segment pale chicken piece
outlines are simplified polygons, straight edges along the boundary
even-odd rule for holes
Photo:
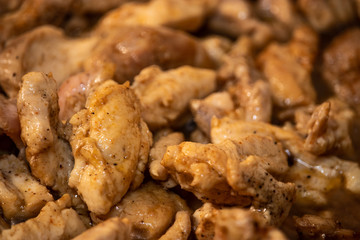
[[[297,4],[299,8],[304,14],[311,25],[314,29],[320,32],[324,32],[332,30],[335,28],[343,26],[348,24],[352,22],[356,19],[356,10],[354,1],[330,0],[319,0],[315,1],[307,0],[298,0]]]
[[[316,98],[316,94],[311,81],[311,74],[312,66],[316,54],[318,41],[316,33],[306,26],[302,26],[294,30],[293,36],[289,43],[284,45],[273,43],[262,52],[258,58],[258,62],[265,76],[270,84],[272,95],[275,105],[284,108],[290,108],[314,103]]]
[[[194,120],[199,128],[208,136],[210,135],[210,128],[211,120],[213,116],[220,118],[224,116],[233,111],[235,107],[231,96],[228,92],[224,91],[222,92],[216,92],[211,94],[203,99],[195,99],[191,100],[190,104],[190,108],[192,113],[194,117]]]
[[[57,87],[72,74],[80,71],[82,62],[91,55],[91,50],[97,42],[97,37],[82,38],[76,39],[68,39],[61,30],[50,26],[44,26],[35,29],[16,38],[9,42],[0,54],[0,85],[9,97],[16,97],[20,88],[22,75],[32,71],[52,72],[57,82]]]
[[[22,221],[35,216],[39,213],[41,208],[49,201],[53,201],[53,198],[46,187],[40,184],[37,179],[32,176],[25,162],[25,161],[19,159],[12,155],[4,156],[0,160],[0,201],[4,217],[13,222]]]
[[[165,181],[168,179],[168,174],[165,168],[160,163],[165,153],[168,146],[176,145],[179,144],[185,140],[184,135],[180,132],[173,132],[159,138],[154,144],[150,151],[149,160],[150,164],[149,165],[149,172],[152,178],[156,180]]]
[[[222,208],[206,202],[201,208],[197,209],[193,215],[195,232],[197,239],[202,240],[216,239],[219,240],[229,240],[242,239],[246,240],[265,239],[283,240],[287,239],[281,231],[274,227],[267,224],[262,217],[260,213],[246,209],[236,208]]]
[[[132,226],[128,219],[124,218],[115,217],[107,220],[84,232],[73,239],[74,240],[126,240],[130,239],[131,228]]]
[[[217,0],[190,0],[186,1],[168,0],[153,0],[143,3],[131,3],[125,4],[105,15],[97,27],[97,31],[102,31],[102,29],[116,29],[124,25],[134,25],[163,26],[188,31],[196,31],[203,23],[209,12],[216,4]]]
[[[17,99],[8,99],[4,96],[0,94],[0,134],[6,134],[16,145],[18,149],[20,149],[24,146],[20,137],[20,130],[21,132],[20,125],[16,103]]]
[[[133,91],[126,85],[120,85],[113,81],[109,80],[100,85],[88,98],[86,104],[86,109],[80,111],[71,118],[70,123],[72,126],[72,135],[70,140],[75,160],[75,165],[71,173],[69,181],[70,186],[76,188],[78,192],[87,205],[90,211],[99,214],[106,214],[114,204],[120,201],[128,190],[132,183],[135,189],[142,181],[144,168],[148,160],[149,149],[152,143],[151,133],[142,119],[140,115],[140,103]]]
[[[353,28],[342,33],[334,38],[329,46],[325,50],[322,57],[323,59],[322,74],[329,87],[333,90],[338,97],[356,109],[359,114],[360,110],[360,72],[359,68],[360,60],[360,44],[359,40],[360,36],[360,28]]]
[[[184,240],[188,239],[189,236],[191,231],[191,221],[190,217],[189,212],[185,211],[180,211],[176,213],[176,217],[173,225],[168,229],[166,233],[159,238],[159,240],[170,240],[175,239]]]
[[[76,197],[73,190],[68,185],[69,176],[74,164],[71,148],[68,143],[63,137],[63,127],[58,117],[59,108],[58,105],[58,99],[56,91],[56,82],[51,74],[47,75],[39,72],[32,72],[23,76],[17,104],[21,128],[21,137],[26,147],[26,159],[29,163],[33,175],[39,179],[42,183],[63,194],[66,193],[71,193],[75,205],[80,204],[80,199],[75,200]]]
[[[355,115],[354,111],[345,103],[336,98],[332,98],[316,107],[310,107],[303,109],[296,110],[295,114],[296,128],[302,134],[306,136],[305,144],[304,146],[306,150],[315,154],[320,155],[326,153],[334,153],[338,155],[343,155],[352,158],[354,155],[354,151],[351,138],[349,134]]]
[[[5,14],[0,17],[0,32],[2,33],[0,37],[0,48],[4,43],[4,42],[13,37],[20,34],[32,29],[38,26],[46,24],[51,24],[58,25],[61,23],[69,9],[72,2],[72,0],[24,0],[21,5],[16,11]],[[15,1],[7,1],[10,2],[17,2]]]
[[[232,43],[231,42],[228,38],[223,37],[219,35],[213,35],[208,37],[207,37],[201,41],[202,44],[205,49],[210,57],[217,66],[220,66],[222,62],[222,59],[225,55],[231,48]]]
[[[41,210],[38,216],[13,226],[10,229],[2,231],[0,237],[5,240],[8,239],[27,239],[31,240],[42,239],[69,239],[75,237],[87,229],[76,212],[76,211],[71,208],[71,199],[69,195],[65,194],[61,198],[54,202],[48,202]]]
[[[190,211],[186,204],[186,202],[174,193],[168,192],[158,185],[152,182],[148,182],[138,189],[136,191],[130,192],[116,205],[112,209],[107,215],[92,217],[95,222],[114,217],[127,218],[133,226],[131,232],[131,239],[159,239],[167,230],[172,232],[167,233],[175,236],[184,234],[181,239],[186,239],[190,233]],[[180,232],[177,232],[177,228]]]
[[[176,181],[180,184],[183,189],[193,192],[199,199],[205,202],[211,202],[219,204],[230,204],[234,205],[247,206],[252,203],[255,208],[264,208],[264,214],[267,220],[275,224],[281,223],[287,215],[291,206],[295,192],[294,184],[289,183],[285,184],[277,180],[270,174],[281,175],[288,169],[285,152],[284,154],[280,143],[274,143],[274,140],[268,137],[253,136],[249,136],[237,142],[226,140],[219,144],[201,144],[189,142],[185,142],[177,146],[172,146],[168,147],[167,152],[164,156],[162,163]]]
[[[270,26],[263,22],[262,22],[255,18],[252,4],[250,2],[242,0],[223,0],[219,1],[215,9],[212,14],[209,18],[209,23],[208,23],[210,30],[218,33],[227,35],[233,37],[237,37],[241,35],[245,35],[250,37],[256,48],[260,48],[267,44],[273,37],[272,30]]]
[[[151,66],[141,71],[141,73],[136,77],[132,87],[141,102],[142,114],[144,121],[148,124],[151,129],[155,129],[168,126],[179,118],[188,108],[191,99],[204,97],[215,90],[216,86],[216,76],[215,72],[211,70],[194,68],[189,66],[185,66],[164,72],[158,66]]]

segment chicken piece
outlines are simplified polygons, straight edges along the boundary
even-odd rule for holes
[[[31,71],[52,72],[57,82],[57,87],[72,74],[80,71],[82,62],[91,55],[91,50],[99,39],[96,37],[73,39],[69,39],[65,37],[62,31],[56,28],[49,26],[44,26],[35,29],[16,38],[8,42],[7,46],[0,54],[0,85],[8,96],[13,98],[17,96],[21,83],[21,79],[23,75]]]
[[[105,13],[110,10],[130,1],[132,0],[109,0],[105,1],[89,0],[78,0],[76,1],[72,1],[71,10],[74,14],[78,15],[89,14],[98,14]]]
[[[170,125],[180,117],[180,115],[186,111],[191,99],[196,98],[202,98],[216,89],[216,76],[214,71],[210,70],[193,68],[188,66],[181,67],[176,69],[165,72],[162,72],[160,68],[156,66],[152,66],[141,71],[141,73],[136,77],[132,88],[140,100],[142,109],[142,116],[151,129],[156,129]]]
[[[254,17],[253,9],[252,5],[248,1],[228,0],[221,0],[218,4],[212,15],[210,17],[209,22],[209,26],[210,30],[218,33],[227,35],[233,37],[237,37],[240,35],[245,35],[250,37],[256,48],[261,48],[271,40],[272,36],[272,31],[270,27],[266,24],[260,21]]]
[[[131,231],[131,239],[159,239],[169,229],[168,235],[175,236],[183,234],[181,239],[186,239],[190,233],[190,211],[184,200],[174,193],[168,192],[161,187],[151,182],[150,181],[137,190],[129,193],[116,205],[112,209],[107,215],[92,217],[95,222],[113,217],[127,218],[132,223],[133,227]],[[165,235],[163,239],[167,239]]]
[[[331,43],[325,50],[323,54],[323,60],[322,73],[323,77],[329,86],[341,100],[346,102],[353,107],[360,113],[360,73],[359,67],[360,61],[360,43],[358,40],[360,37],[360,28],[354,28],[346,31],[333,39]]]
[[[13,11],[17,9],[21,5],[24,0],[15,0],[11,1],[5,0],[0,0],[0,5],[2,6],[0,10],[0,14],[5,14],[5,13]]]
[[[340,224],[335,221],[334,219],[321,217],[320,216],[310,215],[307,214],[302,217],[295,217],[295,227],[300,236],[307,239],[321,239],[323,235],[328,238],[337,239],[355,239],[359,237],[359,234],[356,234],[353,230],[345,229],[341,228]]]
[[[176,213],[176,216],[174,224],[168,229],[166,233],[159,238],[159,240],[170,240],[175,239],[184,240],[188,239],[189,236],[191,231],[191,222],[189,214],[187,211],[180,211]]]
[[[54,199],[45,186],[41,185],[30,173],[26,163],[12,155],[8,155],[0,159],[0,184],[1,188],[0,201],[4,216],[13,222],[22,221],[35,216],[39,213],[41,208],[49,201]]]
[[[310,1],[312,0],[298,0],[297,4],[308,20],[314,29],[320,32],[324,32],[332,30],[335,28],[343,26],[348,24],[352,22],[356,19],[356,12],[355,7],[353,1],[331,0],[330,1],[324,0]]]
[[[71,199],[69,195],[66,194],[54,202],[48,202],[41,210],[38,216],[35,218],[30,219],[25,222],[12,226],[11,229],[2,231],[1,236],[0,234],[1,239],[27,239],[31,240],[42,239],[69,239],[75,237],[87,229],[76,212],[70,208],[71,204]]]
[[[210,95],[204,99],[195,99],[191,100],[190,104],[190,108],[192,113],[194,117],[194,120],[199,128],[208,136],[210,135],[210,128],[211,120],[213,116],[220,118],[226,115],[230,112],[234,110],[234,104],[230,94],[225,91],[223,92],[216,92]]]
[[[106,214],[115,203],[119,202],[124,195],[128,190],[131,183],[135,189],[142,181],[144,168],[147,162],[149,151],[151,144],[151,134],[146,125],[141,118],[140,113],[140,103],[131,89],[126,85],[119,85],[113,81],[109,80],[100,85],[88,98],[86,104],[86,109],[80,111],[71,118],[70,123],[72,126],[72,134],[70,141],[75,160],[75,166],[71,173],[69,181],[70,186],[76,188],[91,212],[98,214]]]
[[[278,106],[284,108],[290,108],[314,103],[316,98],[315,90],[312,85],[311,78],[312,65],[316,54],[318,41],[316,33],[306,26],[295,29],[292,39],[287,45],[280,45],[274,42],[259,55],[258,62],[265,76],[269,81],[274,103]]]
[[[79,235],[72,240],[126,240],[130,239],[131,225],[128,219],[124,218],[120,218],[116,217],[118,218],[111,218],[95,226]]]
[[[196,31],[201,26],[205,19],[205,18],[217,0],[189,0],[185,2],[184,1],[170,0],[153,0],[143,3],[131,3],[125,4],[105,15],[97,27],[98,32],[102,29],[117,29],[124,25],[134,25],[163,26],[174,28],[186,31]]]
[[[219,208],[209,203],[205,203],[201,208],[197,209],[193,215],[194,223],[196,229],[195,232],[197,239],[201,240],[214,239],[225,239],[230,240],[235,239],[276,239],[287,239],[282,232],[274,227],[271,226],[266,223],[259,213],[244,209],[238,208]]]
[[[205,37],[207,38],[203,39],[201,43],[214,63],[219,67],[222,63],[222,59],[225,55],[231,48],[231,41],[227,38],[223,37],[219,35],[212,35],[214,36]]]
[[[83,108],[85,104],[84,100],[93,89],[102,82],[109,79],[113,79],[118,82],[122,83],[129,80],[130,81],[145,68],[151,65],[156,64],[165,69],[169,69],[184,65],[189,65],[199,67],[211,67],[213,63],[200,43],[193,38],[181,32],[177,32],[169,29],[140,26],[123,26],[115,31],[111,31],[103,34],[101,42],[91,52],[91,57],[84,62],[84,73],[79,74],[65,82],[61,88],[63,90],[59,96],[61,106],[65,106],[67,112],[66,116],[70,116],[75,113],[77,109]],[[72,106],[74,109],[67,108]]]
[[[209,137],[205,135],[205,133],[198,128],[195,129],[195,130],[191,132],[190,136],[190,140],[191,142],[195,142],[199,143],[206,144],[210,143],[210,141]]]
[[[72,0],[25,0],[17,10],[13,12],[4,15],[0,17],[0,32],[2,33],[0,37],[0,47],[6,41],[10,38],[25,32],[40,25],[49,24],[60,24],[69,9]],[[11,2],[19,2],[17,1],[8,1]]]
[[[172,132],[174,133],[169,133],[169,134],[159,138],[154,144],[150,151],[149,160],[150,162],[149,167],[149,171],[152,178],[156,180],[165,181],[168,179],[168,174],[165,168],[160,163],[165,153],[168,146],[176,145],[179,144],[184,141],[184,136],[182,133],[178,132]]]
[[[354,151],[349,133],[355,116],[355,113],[351,110],[347,104],[337,99],[334,98],[318,106],[314,110],[314,107],[308,107],[308,109],[300,109],[295,112],[295,116],[296,126],[299,132],[306,136],[305,144],[304,146],[306,150],[315,154],[320,155],[326,153],[333,153],[346,156],[350,158],[354,158]]]
[[[16,99],[8,99],[6,98],[2,95],[0,95],[0,135],[2,132],[4,133],[15,143],[18,149],[20,149],[24,146],[20,137],[20,124],[18,114],[17,112]]]
[[[74,164],[72,153],[69,144],[63,137],[63,127],[58,118],[59,107],[58,106],[58,100],[56,92],[56,82],[51,74],[47,75],[39,72],[32,72],[23,76],[17,104],[21,128],[21,137],[26,147],[26,158],[30,166],[32,174],[39,179],[41,183],[51,187],[62,194],[69,193],[75,198],[73,190],[69,188],[68,183],[69,176]]]
[[[279,175],[284,173],[288,168],[285,154],[282,149],[281,144],[274,144],[274,141],[270,138],[255,136],[250,136],[238,142],[227,140],[219,144],[201,144],[189,142],[185,142],[179,145],[168,147],[167,152],[164,156],[162,163],[176,181],[180,184],[183,189],[193,192],[199,199],[205,202],[211,202],[219,204],[230,204],[234,205],[247,206],[251,203],[257,208],[265,208],[265,214],[268,221],[276,224],[280,223],[287,215],[290,209],[295,191],[294,185],[290,183],[286,184],[276,180],[271,174]]]

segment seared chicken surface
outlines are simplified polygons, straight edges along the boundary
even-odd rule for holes
[[[96,0],[0,0],[0,239],[200,239],[204,240],[221,239],[360,239],[360,117],[359,72],[360,62],[360,0]]]
[[[72,133],[70,141],[75,160],[75,164],[70,176],[69,183],[70,186],[76,188],[79,193],[91,212],[98,214],[106,214],[114,204],[121,200],[131,185],[135,188],[140,185],[143,179],[143,173],[148,160],[148,155],[152,139],[151,134],[140,116],[140,104],[133,91],[129,88],[128,84],[121,85],[109,80],[100,85],[88,98],[86,104],[86,109],[80,111],[71,118],[70,123],[72,126]]]

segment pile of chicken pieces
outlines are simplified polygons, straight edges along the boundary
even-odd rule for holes
[[[106,0],[0,0],[0,239],[157,239],[246,240],[269,239],[360,239],[360,0],[259,0],[255,1],[239,0]]]

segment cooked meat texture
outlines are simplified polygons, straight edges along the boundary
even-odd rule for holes
[[[354,158],[354,151],[350,135],[349,134],[355,115],[354,111],[345,103],[335,98],[333,98],[316,107],[312,106],[296,110],[295,114],[296,128],[306,139],[304,145],[304,149],[317,155],[328,153],[336,154],[342,156],[342,155],[350,158]]]
[[[86,231],[74,238],[74,240],[126,240],[130,239],[131,225],[131,224],[128,219],[124,218],[115,217],[107,220]]]
[[[16,145],[18,149],[20,149],[24,146],[20,137],[20,124],[17,110],[16,99],[8,99],[4,96],[0,94],[0,134],[6,134]]]
[[[221,92],[216,92],[211,94],[207,97],[203,99],[195,99],[191,100],[190,104],[190,108],[192,113],[194,117],[194,120],[199,128],[208,136],[210,135],[210,128],[211,120],[213,116],[220,118],[227,115],[229,113],[234,110],[234,104],[230,94],[225,91]]]
[[[167,147],[170,146],[179,144],[184,141],[184,137],[183,133],[179,132],[174,132],[161,137],[157,140],[155,142],[153,146],[150,151],[149,160],[150,164],[149,165],[149,172],[152,178],[156,180],[162,181],[166,181],[169,177],[167,172],[165,168],[161,165],[161,161],[163,157],[166,152]]]
[[[333,219],[324,217],[306,214],[302,217],[294,217],[295,227],[300,236],[305,239],[321,239],[323,235],[331,239],[355,239],[360,236],[353,231],[348,229],[343,229],[340,224]]]
[[[54,202],[48,202],[41,210],[38,216],[18,224],[11,227],[11,229],[2,231],[1,235],[2,239],[27,239],[31,240],[42,239],[69,239],[75,237],[87,229],[76,212],[76,211],[71,208],[71,200],[70,195],[66,194]]]
[[[71,12],[77,15],[90,14],[99,14],[104,13],[125,3],[131,1],[129,0],[109,0],[105,1],[89,0],[78,0],[74,1],[74,0],[72,2],[71,8]]]
[[[0,39],[0,47],[9,39],[20,34],[30,30],[38,26],[46,24],[53,24],[57,25],[61,23],[70,7],[72,0],[24,0],[21,5],[16,11],[5,14],[0,17],[0,30],[1,34]],[[17,1],[7,1],[10,2],[19,2]]]
[[[65,37],[62,31],[54,27],[48,26],[44,26],[35,29],[16,38],[8,42],[5,48],[0,54],[0,85],[9,97],[16,97],[20,88],[22,75],[32,71],[52,72],[57,82],[57,87],[72,74],[80,71],[82,62],[91,54],[91,50],[97,40],[96,36],[84,39],[69,39]]]
[[[248,206],[251,202],[255,208],[266,208],[266,217],[268,221],[278,225],[288,215],[295,192],[294,185],[290,183],[286,184],[276,180],[271,174],[279,175],[284,173],[288,168],[285,154],[283,151],[280,143],[274,144],[274,140],[268,137],[250,136],[238,142],[227,140],[219,144],[202,144],[189,142],[185,142],[179,145],[168,147],[167,151],[161,163],[162,163],[171,175],[180,185],[184,189],[192,192],[201,200],[205,202],[211,202],[219,204],[227,204],[244,206]]]
[[[270,26],[260,21],[254,16],[254,12],[253,7],[250,2],[242,0],[241,1],[235,0],[225,0],[221,1],[218,1],[218,3],[212,14],[209,18],[208,27],[214,32],[227,35],[231,37],[237,37],[241,35],[245,35],[250,37],[257,48],[261,48],[271,40],[273,36]]]
[[[189,66],[185,66],[164,72],[158,66],[151,66],[141,71],[139,75],[135,77],[135,81],[132,87],[140,100],[142,109],[142,116],[151,129],[156,129],[168,126],[180,117],[180,115],[186,111],[192,98],[200,98],[204,97],[216,89],[216,76],[215,72],[211,70],[194,68]]]
[[[49,201],[53,201],[53,198],[46,187],[40,184],[31,174],[25,162],[25,161],[19,159],[12,155],[4,156],[0,160],[0,201],[4,217],[13,222],[22,221],[35,216],[39,213],[41,208]]]
[[[73,115],[77,110],[83,108],[85,104],[84,100],[86,99],[89,92],[102,82],[109,79],[113,79],[121,83],[132,80],[140,71],[149,66],[155,64],[164,69],[175,68],[184,65],[189,65],[197,67],[211,67],[213,64],[205,50],[197,40],[182,32],[170,30],[170,29],[141,26],[123,26],[118,29],[104,33],[101,40],[91,52],[90,50],[91,57],[84,62],[84,72],[76,75],[70,79],[64,82],[59,96],[61,107],[67,109],[63,118]]]
[[[190,232],[190,211],[186,204],[186,202],[174,193],[168,192],[161,187],[149,181],[136,191],[130,192],[116,205],[112,209],[106,216],[97,216],[96,221],[113,217],[127,218],[133,225],[131,232],[131,239],[158,239],[165,233],[164,239],[168,239],[169,236],[182,236],[178,239],[187,239]]]
[[[231,95],[234,100],[236,110],[239,114],[239,117],[247,121],[260,121],[269,122],[271,118],[272,108],[272,95],[269,83],[265,82],[264,77],[255,67],[251,57],[245,55],[245,53],[239,48],[237,49],[232,49],[228,57],[224,58],[224,62],[219,71],[222,79],[228,83],[227,90]],[[241,41],[238,45],[242,45]]]
[[[152,1],[141,3],[131,3],[125,4],[105,15],[97,27],[98,32],[103,28],[107,29],[116,29],[124,25],[136,25],[161,26],[165,26],[186,31],[196,31],[203,23],[212,5],[213,0],[190,0],[186,1],[168,0],[150,0]]]
[[[75,160],[75,165],[69,180],[69,185],[77,190],[87,205],[90,211],[99,214],[106,214],[114,204],[120,201],[131,185],[135,188],[142,182],[144,168],[148,159],[148,155],[151,143],[151,134],[140,116],[140,103],[131,89],[126,85],[120,85],[110,80],[100,85],[88,98],[86,104],[86,109],[80,111],[71,118],[70,123],[72,126],[72,134],[70,141]]]
[[[0,5],[2,6],[0,10],[0,14],[2,14],[16,10],[21,5],[24,0],[15,0],[11,1],[5,0],[0,0]]]
[[[201,143],[205,144],[210,143],[210,140],[208,136],[202,131],[198,128],[195,129],[195,130],[190,133],[190,141],[193,142]]]
[[[334,38],[331,43],[325,50],[323,54],[323,59],[322,74],[328,85],[340,99],[346,102],[356,109],[359,114],[360,110],[360,67],[360,44],[359,40],[360,36],[360,28],[354,28],[349,30],[348,30]]]
[[[209,203],[205,203],[201,208],[197,209],[193,215],[194,224],[196,229],[195,232],[197,239],[201,240],[216,239],[220,240],[247,239],[252,240],[259,239],[287,239],[282,232],[274,227],[267,224],[264,220],[260,213],[249,210],[234,207],[232,208],[220,208]]]
[[[316,54],[318,41],[316,33],[306,26],[295,29],[291,40],[288,44],[282,45],[277,43],[273,43],[264,50],[260,55],[258,59],[258,62],[265,76],[269,80],[271,91],[273,96],[274,104],[283,108],[289,108],[304,105],[308,105],[315,102],[316,95],[311,80],[312,65]]]
[[[73,190],[69,188],[68,183],[69,176],[74,164],[71,149],[67,141],[62,138],[63,132],[63,127],[58,117],[59,108],[58,105],[58,100],[56,92],[56,82],[51,74],[47,75],[39,72],[32,72],[23,76],[21,88],[19,92],[17,105],[21,128],[21,137],[26,147],[26,158],[30,166],[32,174],[40,180],[44,184],[53,188],[62,194],[67,193],[71,193],[74,198]]]
[[[214,35],[204,38],[201,42],[202,44],[209,56],[216,65],[216,66],[220,66],[222,62],[222,59],[225,55],[231,48],[232,43],[231,42],[228,38],[223,37],[219,35]]]
[[[299,8],[303,13],[314,29],[320,32],[330,31],[334,29],[348,24],[352,22],[356,19],[356,10],[354,1],[330,0],[331,1],[323,0],[314,1],[308,0],[298,0],[297,4]]]

